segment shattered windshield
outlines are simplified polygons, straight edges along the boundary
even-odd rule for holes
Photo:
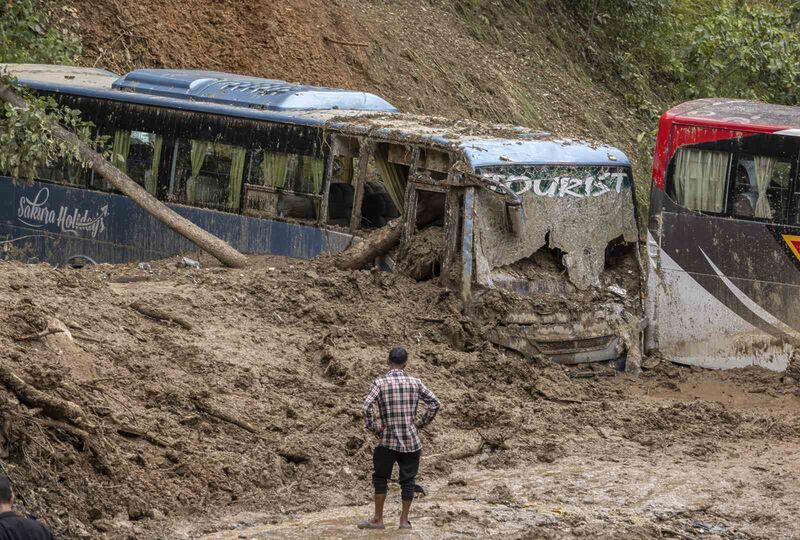
[[[504,166],[481,169],[477,173],[491,184],[500,184],[514,193],[520,200],[524,217],[521,228],[515,230],[509,226],[509,213],[504,200],[488,190],[480,190],[478,194],[475,231],[476,277],[480,284],[492,287],[495,270],[533,256],[541,248],[555,249],[563,254],[563,263],[571,283],[580,290],[597,285],[604,266],[606,246],[611,242],[620,239],[626,242],[635,242],[637,237],[630,169],[626,167],[612,166]]]

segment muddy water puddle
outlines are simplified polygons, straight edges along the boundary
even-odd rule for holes
[[[386,531],[358,531],[356,524],[370,515],[371,505],[333,507],[319,512],[281,516],[276,523],[263,524],[276,516],[232,516],[217,532],[185,536],[209,539],[310,538],[419,538],[518,537],[535,530],[543,537],[567,538],[591,535],[661,535],[666,537],[743,538],[793,538],[800,532],[790,516],[797,515],[800,492],[800,448],[743,445],[725,450],[711,462],[680,454],[679,449],[647,456],[624,440],[614,447],[597,448],[597,453],[577,453],[550,464],[537,463],[504,470],[482,470],[474,463],[466,463],[452,474],[425,485],[428,495],[417,500],[412,509],[413,531],[398,531],[399,494],[392,490],[386,504]]]

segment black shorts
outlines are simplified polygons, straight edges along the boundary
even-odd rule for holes
[[[401,486],[401,494],[402,500],[409,501],[414,499],[414,492],[415,480],[419,467],[421,450],[414,452],[400,452],[379,445],[373,451],[373,464],[374,468],[373,483],[376,494],[387,494],[388,484],[395,462],[399,465],[399,482]]]

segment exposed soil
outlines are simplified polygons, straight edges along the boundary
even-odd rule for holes
[[[800,534],[796,523],[800,434],[800,388],[793,378],[757,369],[713,374],[648,358],[641,378],[618,376],[608,365],[567,369],[541,362],[530,363],[485,343],[461,317],[450,294],[433,283],[379,272],[340,272],[318,263],[259,256],[247,270],[222,269],[203,259],[203,269],[176,268],[173,261],[153,262],[151,269],[102,265],[76,270],[0,262],[0,363],[46,395],[71,401],[83,413],[75,420],[52,423],[49,410],[22,404],[2,385],[3,465],[17,486],[25,509],[38,514],[64,538],[115,538],[307,536],[350,537],[354,521],[367,515],[371,438],[362,429],[359,404],[372,378],[382,372],[387,348],[402,343],[411,350],[411,370],[423,378],[445,404],[442,414],[424,434],[426,453],[419,482],[429,492],[416,509],[417,536],[426,537],[484,535],[550,537],[671,537],[788,538]],[[136,300],[171,314],[178,322],[154,320],[129,306]],[[29,336],[50,327],[60,331],[37,339]],[[78,424],[89,435],[84,439],[69,428]]]

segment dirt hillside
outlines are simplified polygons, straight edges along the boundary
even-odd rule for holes
[[[558,2],[523,2],[512,10],[499,3],[490,3],[491,19],[470,9],[470,2],[395,0],[305,0],[213,2],[206,0],[188,0],[178,3],[161,0],[65,0],[72,10],[85,50],[77,62],[122,72],[141,67],[197,68],[236,72],[313,84],[366,90],[379,93],[404,111],[516,123],[569,135],[582,135],[621,146],[633,157],[639,157],[637,135],[653,128],[631,113],[618,93],[592,81],[591,71],[570,46],[579,30],[561,10]],[[641,178],[648,178],[647,164],[642,161]]]
[[[449,293],[430,282],[420,283],[396,274],[331,271],[323,261],[306,262],[262,256],[251,269],[239,271],[210,266],[198,270],[176,268],[172,260],[149,267],[99,265],[81,270],[0,262],[0,346],[3,466],[18,486],[24,509],[38,514],[64,538],[188,538],[245,525],[316,535],[317,512],[335,512],[349,531],[369,497],[370,436],[363,431],[359,404],[372,378],[382,372],[387,349],[399,343],[410,348],[412,372],[424,378],[444,403],[443,413],[425,433],[426,455],[420,482],[430,493],[420,506],[422,522],[435,535],[515,535],[534,523],[543,535],[652,537],[666,531],[696,534],[695,521],[722,526],[744,538],[788,537],[800,533],[794,518],[800,487],[796,474],[800,431],[798,387],[792,378],[757,370],[713,375],[650,360],[642,378],[615,377],[608,366],[572,371],[503,354],[480,338],[481,330],[463,322]],[[168,313],[173,322],[144,316],[150,307]],[[708,476],[707,483],[684,484],[693,473]],[[647,486],[663,477],[674,483]],[[744,492],[749,504],[736,504]]]

